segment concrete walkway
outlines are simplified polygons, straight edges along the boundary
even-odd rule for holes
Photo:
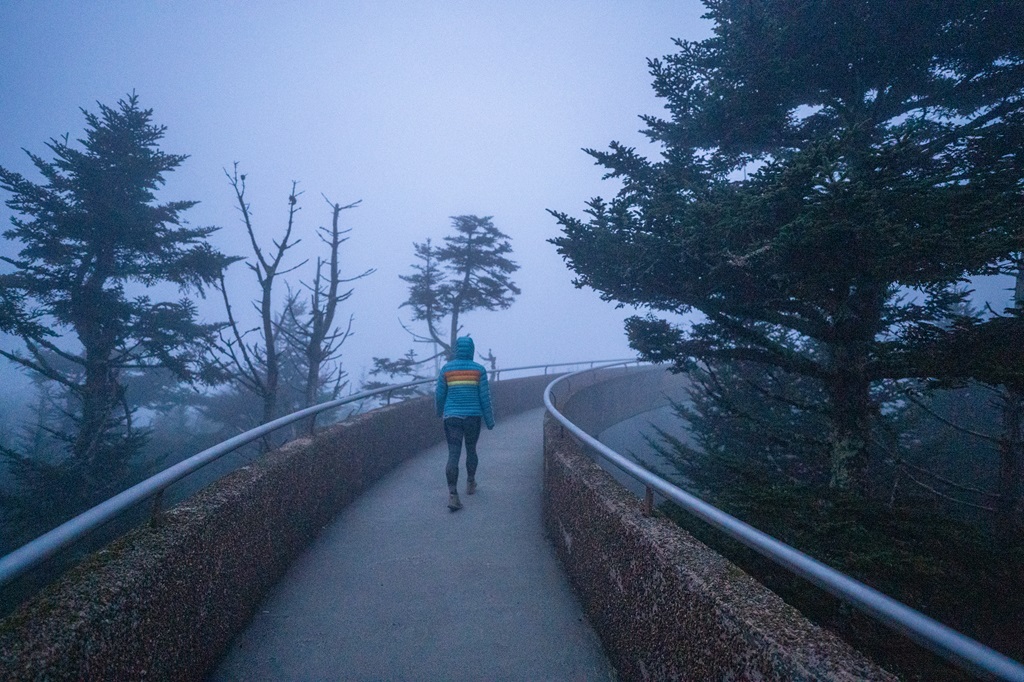
[[[449,513],[443,470],[447,455],[445,445],[434,446],[394,471],[345,509],[288,571],[210,679],[229,680],[614,680],[614,675],[563,574],[551,544],[545,538],[541,519],[543,410],[536,410],[501,421],[493,431],[483,431],[479,447],[478,492],[466,497],[464,459],[459,484],[464,510]]]

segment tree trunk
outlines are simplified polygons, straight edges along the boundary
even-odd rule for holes
[[[110,416],[116,404],[117,385],[113,378],[108,364],[90,358],[86,354],[85,379],[81,392],[82,412],[79,429],[74,442],[74,455],[85,467],[88,472],[97,468],[98,461],[102,453],[100,444],[109,426]]]
[[[315,347],[311,345],[307,349],[307,375],[304,390],[304,407],[310,407],[316,402],[318,389],[320,384],[320,370],[322,365],[323,359],[317,351],[322,348],[322,341],[318,341]],[[309,417],[305,425],[305,431],[311,436],[315,435],[317,414]]]
[[[459,308],[462,302],[457,299],[453,308],[451,316],[450,333],[450,344],[448,350],[449,359],[454,359],[455,350],[458,331]]]
[[[835,367],[833,376],[827,387],[830,400],[831,429],[829,434],[830,450],[831,487],[835,489],[846,489],[863,486],[863,476],[869,460],[869,440],[872,412],[869,390],[871,386],[866,374],[866,358],[863,352],[847,347],[839,347],[834,352]]]
[[[835,317],[833,342],[828,345],[831,356],[831,374],[826,386],[830,402],[830,487],[841,490],[852,489],[863,491],[866,483],[865,476],[870,459],[869,445],[874,407],[870,398],[869,349],[879,328],[886,296],[886,287],[873,283],[852,286],[848,297]]]
[[[1003,396],[1003,432],[999,442],[1000,459],[996,507],[996,526],[998,536],[1005,542],[1011,542],[1018,539],[1017,519],[1020,505],[1022,464],[1024,464],[1024,391],[1016,387],[1006,387]]]
[[[116,480],[119,473],[112,470],[119,463],[111,461],[107,436],[113,425],[112,416],[120,400],[122,389],[110,361],[115,351],[111,332],[97,316],[104,304],[103,287],[112,257],[108,252],[97,255],[96,271],[82,282],[80,293],[72,299],[76,334],[83,348],[82,357],[84,380],[80,387],[81,416],[72,446],[72,452],[87,479],[86,488],[94,490],[101,489],[103,480]]]
[[[1002,433],[999,443],[1000,460],[996,504],[996,523],[997,533],[1004,542],[1012,542],[1018,539],[1017,519],[1021,500],[1021,479],[1024,466],[1024,388],[1017,386],[1004,386],[1002,400]],[[1018,257],[1014,299],[1014,307],[1018,309],[1024,308],[1024,260]]]
[[[263,281],[261,307],[261,321],[263,330],[265,361],[265,377],[262,396],[263,410],[261,423],[267,423],[275,418],[277,409],[278,388],[280,371],[276,343],[276,336],[272,310],[272,288],[276,272],[277,263],[269,269]]]

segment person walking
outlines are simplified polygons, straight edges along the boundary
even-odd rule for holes
[[[449,453],[445,472],[449,491],[448,507],[453,512],[462,508],[457,488],[462,447],[465,441],[467,482],[466,495],[473,495],[476,490],[475,476],[478,464],[476,447],[481,429],[481,420],[490,431],[494,426],[486,369],[474,361],[475,346],[471,337],[463,336],[456,339],[453,359],[442,367],[438,376],[435,391],[435,403],[437,416],[442,417]]]

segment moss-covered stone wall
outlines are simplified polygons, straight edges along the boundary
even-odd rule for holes
[[[158,527],[141,527],[96,553],[0,623],[0,680],[202,680],[292,560],[340,510],[368,486],[405,459],[444,439],[442,427],[434,412],[432,396],[382,408],[323,430],[313,438],[294,441],[216,482],[166,513]],[[542,405],[542,390],[553,377],[539,376],[491,383],[494,410],[498,418]]]
[[[571,581],[621,680],[809,680],[848,681],[897,679],[827,631],[816,626],[760,584],[667,519],[643,514],[639,500],[614,480],[584,452],[578,441],[548,414],[545,421],[545,523]],[[574,407],[583,411],[583,422],[597,417],[593,405],[605,405],[606,414],[654,399],[649,391],[660,390],[657,374],[637,373],[639,395],[629,401],[628,377],[618,376],[604,383],[598,376],[558,391],[559,404],[575,424]]]

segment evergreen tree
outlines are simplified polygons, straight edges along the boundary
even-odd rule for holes
[[[656,93],[664,99],[671,118],[645,117],[646,135],[663,149],[654,161],[616,142],[608,152],[588,151],[624,186],[613,200],[592,199],[586,221],[556,212],[565,234],[554,242],[578,276],[576,285],[596,288],[605,298],[669,313],[702,312],[700,323],[682,327],[652,316],[631,318],[627,326],[632,344],[648,359],[685,365],[688,358],[756,362],[820,381],[825,391],[832,486],[860,485],[870,457],[871,426],[879,411],[870,389],[880,379],[935,375],[949,369],[919,363],[916,330],[938,325],[959,295],[953,287],[967,276],[1001,270],[1022,245],[1019,143],[1024,83],[1020,31],[1024,9],[1019,3],[918,0],[904,3],[820,1],[708,1],[714,36],[701,42],[678,41],[678,53],[650,62]]]
[[[460,316],[474,310],[500,310],[509,308],[521,291],[509,277],[520,267],[507,257],[512,251],[510,238],[494,226],[491,217],[462,215],[451,218],[454,234],[444,237],[444,246],[436,247],[430,241],[414,244],[416,256],[422,263],[414,266],[415,274],[400,277],[410,284],[409,297],[403,305],[413,309],[413,320],[426,322],[427,335],[413,334],[417,341],[434,343],[450,356],[460,329]],[[444,318],[448,318],[448,330],[441,329]]]
[[[414,255],[418,262],[411,266],[415,272],[410,275],[399,275],[401,279],[409,284],[409,296],[401,307],[411,307],[413,321],[424,322],[427,328],[427,335],[420,335],[406,328],[416,341],[433,343],[436,347],[441,341],[442,330],[439,329],[447,310],[445,276],[437,257],[438,248],[434,246],[432,240],[428,238],[424,243],[414,243]],[[370,374],[385,374],[392,377],[409,374],[408,360],[416,355],[411,349],[403,359],[375,358],[375,368]],[[435,353],[426,360],[434,359],[438,354]]]
[[[827,452],[827,420],[824,414],[821,382],[758,363],[720,361],[714,364],[694,365],[687,370],[691,380],[688,401],[673,403],[673,410],[685,423],[698,447],[694,448],[663,430],[657,430],[658,436],[650,444],[702,493],[726,494],[758,487],[796,484],[821,487],[829,481],[829,462],[822,455]]]
[[[417,359],[414,350],[409,350],[403,357],[395,360],[373,357],[373,368],[369,371],[369,375],[375,377],[387,377],[386,382],[379,379],[363,380],[361,387],[361,391],[369,391],[388,387],[392,385],[412,382],[422,380],[427,378],[420,373],[423,362]],[[430,386],[414,386],[391,391],[377,398],[374,402],[382,404],[389,404],[394,400],[403,400],[414,396],[426,394],[434,389]]]
[[[1024,347],[1024,257],[1018,253],[1009,259],[1008,267],[1015,277],[1011,303],[1000,314],[989,308],[988,315],[970,314],[954,316],[947,325],[927,325],[915,331],[913,349],[921,365],[944,378],[941,386],[958,385],[972,380],[987,386],[995,394],[992,402],[1000,412],[1002,427],[998,435],[987,435],[983,437],[996,443],[999,454],[997,493],[995,497],[996,523],[1000,536],[1007,540],[1024,538],[1021,522],[1024,469],[1024,361],[1020,358]]]
[[[0,355],[64,390],[66,424],[53,426],[53,436],[65,443],[65,456],[57,461],[42,461],[5,447],[2,452],[25,491],[17,502],[27,517],[47,518],[56,507],[63,514],[78,511],[121,490],[130,474],[131,462],[145,436],[131,421],[139,404],[126,388],[126,377],[164,367],[183,382],[208,380],[201,358],[218,326],[198,323],[194,301],[184,297],[176,301],[154,300],[147,290],[157,284],[175,283],[183,294],[203,294],[205,286],[215,282],[231,259],[213,249],[206,240],[216,228],[187,226],[180,215],[196,203],[192,201],[156,202],[155,192],[164,184],[165,174],[177,168],[187,157],[163,152],[158,146],[166,128],[152,123],[152,110],[141,109],[135,93],[111,107],[100,104],[98,114],[85,111],[86,131],[78,149],[65,137],[48,142],[54,160],[27,153],[46,182],[38,184],[9,169],[0,168],[0,186],[13,196],[5,202],[16,214],[4,236],[22,247],[17,257],[3,259],[14,269],[0,276],[0,305],[3,329],[22,338],[24,350],[0,350]]]

